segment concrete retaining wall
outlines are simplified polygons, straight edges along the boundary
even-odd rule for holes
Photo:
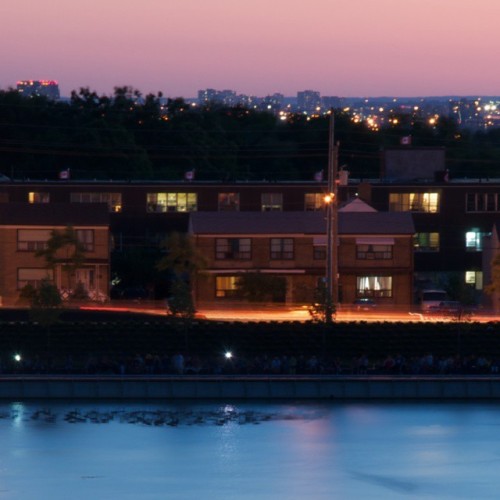
[[[500,377],[348,377],[344,376],[330,377],[311,376],[307,377],[221,376],[184,376],[180,377],[170,376],[147,377],[135,376],[120,377],[68,376],[2,376],[0,380],[0,398],[12,400],[23,399],[225,399],[339,399],[399,399],[500,399]]]

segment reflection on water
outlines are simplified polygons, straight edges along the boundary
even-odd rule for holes
[[[107,410],[91,409],[83,411],[79,408],[68,410],[63,410],[62,414],[58,414],[50,406],[36,409],[27,409],[23,403],[14,403],[11,410],[0,413],[0,419],[10,419],[17,427],[24,421],[43,421],[49,423],[55,423],[59,419],[71,424],[80,423],[87,423],[102,424],[115,422],[151,426],[170,426],[175,427],[179,425],[216,425],[220,426],[235,423],[240,425],[249,424],[259,424],[266,421],[303,419],[310,418],[305,413],[297,414],[287,411],[271,412],[267,411],[241,410],[231,404],[211,409],[143,409],[129,410],[119,409]]]
[[[196,499],[255,499],[408,498],[423,499],[498,498],[500,458],[500,405],[493,404],[359,403],[324,404],[192,403],[54,403],[0,403],[0,499],[48,498],[53,499]]]

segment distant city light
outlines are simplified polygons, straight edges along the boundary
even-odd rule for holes
[[[17,362],[20,362],[22,360],[22,356],[20,354],[16,353],[14,356],[14,360]]]
[[[225,353],[225,357],[226,359],[230,359],[234,356],[233,355],[231,351],[226,351]]]

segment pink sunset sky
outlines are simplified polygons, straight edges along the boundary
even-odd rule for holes
[[[56,79],[63,95],[86,85],[100,94],[111,94],[115,86],[130,85],[144,93],[161,91],[167,96],[195,97],[199,88],[234,89],[239,93],[262,96],[276,92],[291,96],[304,89],[318,90],[323,95],[351,96],[500,95],[500,65],[497,60],[500,43],[500,0],[110,0],[0,0],[0,89],[12,88],[18,79]]]

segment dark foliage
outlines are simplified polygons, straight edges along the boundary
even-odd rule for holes
[[[69,168],[73,179],[123,180],[132,179],[180,180],[187,170],[196,169],[196,180],[312,180],[314,173],[327,166],[328,134],[328,116],[311,119],[297,113],[284,122],[273,114],[241,107],[228,108],[211,105],[203,108],[190,106],[181,99],[164,101],[161,94],[142,96],[140,92],[129,87],[116,87],[113,96],[99,95],[87,88],[72,92],[69,102],[56,102],[40,97],[25,98],[13,90],[0,92],[0,158],[4,174],[15,178],[54,179],[61,170]],[[378,130],[372,130],[363,122],[355,123],[349,114],[336,110],[335,137],[340,144],[339,163],[346,166],[355,178],[378,177],[380,166],[380,151],[381,147],[398,145],[402,136],[412,134],[412,145],[446,147],[448,164],[452,176],[495,176],[500,156],[500,129],[474,133],[458,129],[457,123],[443,117],[433,126],[413,115],[398,115],[396,120]]]

